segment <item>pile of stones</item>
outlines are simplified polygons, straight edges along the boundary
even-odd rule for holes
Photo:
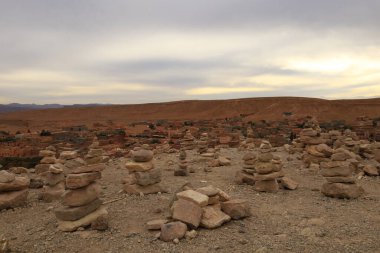
[[[221,226],[232,219],[240,219],[251,216],[251,209],[247,200],[239,199],[231,199],[226,193],[219,189],[212,186],[208,186],[196,189],[189,189],[176,193],[175,200],[172,204],[171,209],[171,220],[162,219],[148,222],[148,229],[155,230],[160,230],[159,238],[163,241],[169,242],[171,241],[175,242],[184,237],[191,238],[191,234],[196,234],[195,229],[201,227],[209,229],[213,229]]]
[[[258,154],[252,153],[248,153],[243,156],[244,165],[242,170],[237,172],[235,178],[235,182],[239,184],[243,184],[243,183],[255,186],[255,190],[261,192],[276,192],[280,189],[279,182],[282,188],[291,190],[295,190],[298,186],[298,183],[287,177],[286,178],[283,169],[282,171],[283,165],[280,158],[276,156],[271,153],[272,147],[269,141],[263,140],[260,145]]]
[[[96,137],[95,136],[93,143],[89,146],[89,150],[87,154],[84,156],[84,160],[85,160],[87,164],[96,164],[101,163],[106,161],[104,155],[104,151],[103,149],[99,147],[99,142],[98,142]]]
[[[96,181],[101,178],[101,171],[105,169],[105,164],[94,164],[92,165],[85,165],[72,170],[68,173],[65,181],[67,189],[62,196],[62,206],[55,210],[55,214],[58,220],[58,229],[65,232],[70,232],[75,231],[80,227],[84,228],[88,226],[95,230],[104,230],[108,228],[108,211],[102,206],[102,202],[99,198],[101,193],[101,187]]]
[[[185,134],[180,144],[182,149],[189,150],[193,150],[195,147],[195,138],[188,129]]]
[[[126,193],[133,194],[153,194],[167,191],[160,185],[161,179],[161,172],[160,168],[155,168],[153,160],[153,151],[149,150],[149,146],[145,144],[140,147],[133,148],[135,149],[131,151],[132,161],[126,163],[125,167],[129,171],[129,175],[124,181],[124,186],[123,188]]]
[[[39,194],[38,193],[38,198],[43,201],[48,203],[56,200],[60,200],[63,193],[64,193],[65,189],[65,181],[64,183],[65,178],[64,169],[62,164],[53,164],[49,167],[48,171],[44,172],[39,175],[42,180],[44,185],[43,186]]]
[[[19,207],[26,205],[28,196],[28,189],[30,182],[29,178],[26,177],[16,176],[12,173],[8,172],[4,170],[0,170],[0,210]]]
[[[40,174],[48,171],[51,164],[55,164],[56,162],[56,151],[55,147],[51,146],[50,146],[43,150],[40,150],[39,155],[42,158],[39,164],[35,166],[35,172],[36,174]]]
[[[201,154],[206,153],[207,151],[209,142],[208,133],[202,133],[199,140],[197,142],[198,153]]]
[[[187,176],[189,175],[188,166],[188,162],[186,160],[187,155],[185,150],[180,150],[179,156],[179,160],[178,169],[177,167],[174,171],[174,176]]]
[[[335,198],[343,198],[352,199],[357,198],[362,195],[364,191],[362,187],[356,184],[356,180],[353,176],[354,169],[349,160],[352,158],[349,152],[346,149],[338,148],[331,157],[331,160],[326,162],[321,162],[321,175],[325,178],[327,182],[322,185],[321,191],[324,195]]]

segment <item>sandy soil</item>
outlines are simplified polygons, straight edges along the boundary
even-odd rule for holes
[[[158,154],[156,164],[163,169],[163,183],[172,193],[184,182],[189,181],[196,187],[210,184],[222,188],[233,197],[248,199],[252,207],[253,216],[243,220],[232,221],[219,228],[213,230],[199,229],[198,237],[192,240],[181,240],[179,244],[167,243],[155,239],[156,232],[150,232],[145,229],[145,223],[152,219],[168,217],[169,213],[168,206],[172,195],[168,193],[159,195],[135,196],[127,196],[122,200],[107,204],[110,220],[110,230],[102,232],[88,230],[71,233],[64,233],[57,230],[55,216],[51,209],[60,203],[43,203],[38,201],[36,195],[38,190],[31,190],[28,207],[0,212],[0,233],[10,240],[11,249],[15,252],[165,252],[339,252],[380,252],[380,178],[364,178],[358,182],[367,191],[366,195],[356,200],[344,200],[327,198],[318,191],[324,180],[317,172],[302,168],[301,162],[295,159],[291,162],[285,162],[288,155],[283,151],[277,152],[284,160],[286,174],[300,183],[300,187],[294,191],[281,190],[277,193],[257,193],[250,185],[236,185],[233,181],[234,173],[241,168],[243,152],[239,152],[235,149],[223,149],[222,154],[229,156],[233,159],[233,165],[224,167],[214,168],[212,172],[206,173],[203,169],[206,165],[197,161],[198,157],[192,152],[188,152],[188,158],[196,162],[192,164],[197,172],[187,177],[174,177],[173,173],[177,160],[176,154]],[[100,181],[104,189],[103,199],[106,201],[123,197],[121,179],[127,175],[127,171],[112,166],[103,172],[103,177]],[[169,160],[175,161],[174,165],[167,165]]]

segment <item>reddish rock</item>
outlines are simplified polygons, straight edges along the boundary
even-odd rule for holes
[[[178,199],[180,200],[175,201],[172,207],[172,219],[180,221],[185,223],[191,228],[197,228],[199,225],[201,220],[202,214],[202,208],[197,204],[191,201],[183,199]]]
[[[26,205],[27,201],[28,194],[28,190],[23,190],[19,191],[15,191],[2,193],[0,195],[0,210],[4,209],[13,208],[14,208]]]
[[[101,190],[100,185],[95,182],[85,187],[73,190],[67,190],[63,195],[62,203],[67,206],[75,207],[84,205],[88,204],[96,199],[100,196]]]
[[[280,179],[282,187],[289,190],[294,190],[298,188],[298,183],[292,179],[288,177],[283,177]]]
[[[160,239],[163,241],[170,242],[174,240],[175,239],[180,239],[184,237],[187,230],[187,226],[183,223],[178,221],[177,222],[173,222],[164,224],[161,226],[161,230]]]
[[[203,209],[203,213],[201,221],[201,226],[205,228],[211,229],[219,227],[226,222],[230,221],[231,217],[221,211],[220,205],[213,205],[211,206],[206,206],[201,209]]]
[[[222,211],[228,215],[233,219],[240,219],[246,217],[252,216],[251,209],[247,200],[239,199],[235,199],[229,201],[223,202],[221,203],[221,207]]]
[[[0,192],[11,191],[17,191],[22,190],[28,188],[30,183],[30,179],[26,177],[14,177],[16,178],[12,181],[7,183],[0,183]]]
[[[362,187],[355,184],[332,183],[324,183],[322,187],[321,192],[325,195],[330,197],[339,198],[355,199],[362,195],[364,191]]]
[[[85,216],[89,214],[97,209],[102,205],[102,201],[98,199],[95,199],[95,200],[86,205],[81,206],[77,207],[69,207],[63,206],[56,209],[55,212],[57,219],[64,221],[74,221],[80,219]]]
[[[101,178],[101,173],[99,172],[90,172],[88,173],[72,174],[68,174],[66,178],[66,187],[69,189],[75,189],[83,187],[88,185],[96,180]]]

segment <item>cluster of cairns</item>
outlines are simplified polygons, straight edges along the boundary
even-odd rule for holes
[[[237,172],[235,180],[239,185],[245,183],[250,185],[254,185],[256,191],[263,192],[276,192],[280,189],[279,182],[281,187],[285,189],[294,190],[298,187],[298,183],[287,177],[286,178],[283,169],[282,171],[283,165],[280,157],[276,156],[271,153],[272,147],[269,141],[263,140],[260,145],[258,154],[254,153],[248,153],[243,156],[243,160],[244,164],[242,170]]]
[[[354,169],[349,160],[351,159],[350,152],[344,149],[339,148],[331,155],[331,161],[321,162],[321,173],[324,178],[328,181],[324,184],[322,186],[321,192],[325,195],[330,197],[339,198],[343,198],[352,199],[357,198],[362,195],[364,191],[362,187],[356,184],[356,180],[353,176]]]
[[[102,206],[102,202],[99,198],[101,193],[101,187],[97,182],[101,177],[101,171],[105,169],[105,164],[98,164],[86,165],[70,170],[65,180],[66,190],[62,196],[62,206],[55,210],[55,214],[58,220],[58,229],[65,232],[70,232],[75,231],[79,228],[84,228],[90,225],[93,230],[106,230],[108,227],[108,211]]]
[[[35,166],[35,172],[36,174],[40,174],[49,170],[51,164],[55,164],[56,162],[56,148],[53,146],[48,146],[48,147],[43,150],[42,150],[39,152],[39,156],[42,157],[40,163]]]
[[[185,238],[190,239],[194,238],[198,233],[194,230],[200,227],[210,229],[218,228],[232,219],[240,219],[251,216],[251,209],[247,200],[239,199],[231,199],[230,196],[218,188],[212,186],[208,186],[196,189],[186,185],[183,190],[175,194],[175,198],[171,206],[171,219],[154,220],[147,223],[147,228],[150,230],[160,230],[158,237],[163,241],[168,242],[173,241],[174,243],[178,243],[180,239]]]
[[[12,173],[8,172],[4,170],[0,170],[0,210],[25,206],[27,202],[28,195],[28,191],[30,180],[28,177],[18,176]]]
[[[135,147],[131,152],[132,157],[132,161],[126,163],[125,167],[130,172],[127,178],[123,180],[124,186],[124,192],[131,194],[153,194],[167,191],[160,185],[161,179],[161,169],[155,167],[153,160],[153,156],[154,154],[152,150],[150,150],[148,145],[145,144],[140,147]]]
[[[195,149],[196,144],[195,141],[195,137],[191,134],[190,130],[187,130],[180,144],[183,149],[187,150],[191,150]]]
[[[179,156],[179,160],[178,169],[177,167],[174,171],[174,176],[188,176],[189,174],[188,166],[188,162],[186,160],[187,155],[185,150],[180,150]]]

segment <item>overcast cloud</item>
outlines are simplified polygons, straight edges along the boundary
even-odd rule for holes
[[[301,96],[327,98],[363,98],[380,96],[380,0],[320,0],[316,1],[296,0],[195,0],[191,1],[163,0],[139,1],[117,0],[108,1],[100,0],[0,0],[0,103],[18,102],[23,103],[135,103],[167,101],[189,99],[213,99],[268,96]]]

